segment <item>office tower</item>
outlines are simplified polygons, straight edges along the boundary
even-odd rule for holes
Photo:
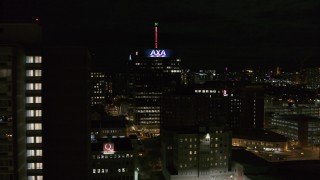
[[[242,128],[250,128],[259,129],[264,128],[264,90],[262,86],[256,85],[245,85],[241,90],[241,101],[242,107],[241,105],[240,126]]]
[[[90,81],[91,87],[90,92],[90,96],[91,106],[98,104],[105,105],[106,91],[107,87],[106,84],[106,80],[105,73],[101,72],[91,72]]]
[[[138,126],[138,128],[145,129],[149,130],[151,134],[159,134],[160,116],[160,98],[163,93],[173,91],[175,85],[180,84],[181,74],[181,60],[175,57],[169,50],[163,49],[150,49],[152,50],[138,51],[135,52],[130,55],[129,64],[129,80],[128,85],[130,96],[133,101],[134,115],[134,119]]]
[[[0,161],[3,166],[0,175],[1,179],[21,179],[42,180],[42,132],[41,81],[41,77],[42,73],[41,68],[42,59],[40,50],[41,36],[41,29],[39,25],[35,24],[0,24],[0,75],[1,81],[0,89],[1,93],[0,98],[1,105],[0,114],[1,120],[0,134],[2,140],[0,142]]]
[[[187,90],[183,92],[179,91],[174,93],[166,94],[161,98],[161,130],[163,129],[182,126],[196,126],[200,124],[209,120],[210,106],[209,95],[203,94],[196,94]]]
[[[43,175],[44,179],[52,180],[63,179],[90,179],[89,159],[90,145],[90,128],[89,113],[90,101],[89,97],[90,59],[87,48],[66,46],[62,47],[57,46],[55,47],[46,47],[43,51],[43,104],[43,158],[44,166]]]
[[[180,88],[177,88],[177,93],[185,93],[187,90],[190,94],[196,94],[200,95],[207,96],[208,104],[208,121],[215,123],[222,123],[229,127],[233,129],[244,128],[244,129],[253,128],[263,128],[264,107],[263,106],[264,102],[263,97],[263,87],[254,85],[249,85],[239,82],[231,82],[211,81],[203,84],[197,84]],[[176,104],[176,102],[172,101],[171,104]],[[181,91],[178,89],[184,89]],[[167,107],[163,107],[164,109]]]
[[[195,85],[191,87],[195,94],[201,94],[209,96],[209,118],[211,122],[219,123],[223,123],[227,126],[231,128],[235,129],[240,127],[240,116],[241,112],[242,102],[240,95],[240,88],[244,85],[238,82],[229,82],[214,81],[199,85]]]

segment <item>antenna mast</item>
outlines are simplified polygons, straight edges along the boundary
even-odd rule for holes
[[[154,24],[155,38],[155,47],[157,50],[158,46],[158,22],[155,22]]]

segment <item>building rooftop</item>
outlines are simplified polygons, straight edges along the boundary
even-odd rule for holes
[[[261,129],[243,129],[239,130],[234,130],[233,133],[233,138],[239,138],[246,139],[263,141],[276,142],[286,142],[287,140],[285,136],[278,134],[277,133]]]
[[[319,122],[320,120],[320,118],[315,117],[307,115],[301,114],[284,114],[280,115],[276,115],[272,116],[275,118],[279,118],[284,119],[290,121],[301,121],[299,120],[308,121]]]
[[[130,138],[98,138],[96,143],[91,143],[91,148],[92,152],[98,151],[102,151],[103,149],[103,144],[106,143],[113,143],[114,145],[114,151],[133,151],[133,147]]]
[[[193,126],[175,127],[167,127],[164,129],[162,130],[166,131],[170,131],[174,132],[178,134],[197,134],[206,133],[211,130],[214,129],[226,131],[226,130],[229,131],[224,126],[220,126],[216,124],[215,125],[209,126]]]
[[[91,127],[94,128],[126,128],[126,121],[124,116],[108,116],[106,119],[98,120],[91,121]]]

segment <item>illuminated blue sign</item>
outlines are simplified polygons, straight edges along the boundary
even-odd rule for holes
[[[164,49],[148,49],[147,51],[146,49],[145,55],[148,57],[170,57],[170,50]]]

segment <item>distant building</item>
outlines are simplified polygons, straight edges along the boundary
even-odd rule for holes
[[[106,77],[105,73],[101,72],[91,72],[90,79],[91,88],[90,91],[90,96],[91,106],[99,104],[105,105],[106,104],[105,97],[106,99],[106,94],[107,86],[109,89],[109,86],[106,85]]]
[[[241,104],[240,127],[247,129],[245,128],[259,129],[264,128],[264,90],[262,86],[256,85],[247,85],[249,86],[244,86],[241,90]]]
[[[320,106],[316,105],[309,104],[303,105],[299,105],[289,106],[288,103],[283,105],[275,105],[267,103],[265,103],[264,112],[265,110],[265,118],[264,116],[265,122],[265,128],[270,128],[271,126],[271,119],[273,115],[306,115],[314,117],[320,117]]]
[[[91,166],[90,170],[91,172],[92,180],[111,179],[117,179],[136,180],[138,179],[138,175],[136,167],[136,156],[130,138],[104,138],[102,139],[98,139],[96,143],[91,143],[91,157],[90,155]]]
[[[237,82],[227,82],[216,81],[212,82],[208,82],[202,85],[196,85],[192,87],[195,94],[206,94],[209,99],[209,122],[222,123],[231,128],[238,128],[243,126],[240,122],[240,116],[242,105],[242,100],[240,97],[240,89],[243,85]]]
[[[112,82],[112,95],[115,96],[120,96],[127,95],[128,92],[127,88],[128,74],[124,73],[115,73],[112,75],[108,75],[113,77],[110,78],[112,79],[111,84]],[[108,87],[109,93],[111,88],[111,87],[109,82]]]
[[[187,92],[189,91],[183,92],[179,91],[176,93],[171,93],[163,95],[161,99],[161,129],[166,128],[186,126],[196,126],[200,124],[209,120],[210,106],[209,95],[205,94],[196,94],[192,92]]]
[[[310,68],[304,69],[304,72],[307,86],[309,86],[311,88],[315,89],[320,88],[320,68],[318,67],[314,67],[316,68]]]
[[[193,87],[196,94],[205,94],[209,95],[210,103],[210,115],[209,119],[213,122],[223,122],[228,126],[234,129],[241,128],[263,128],[263,120],[264,115],[263,110],[264,110],[263,89],[261,86],[253,85],[248,85],[237,82],[221,82],[217,81],[215,82],[209,82],[205,84],[196,86]]]
[[[240,130],[237,130],[233,131],[232,138],[232,144],[233,146],[237,146],[244,147],[250,149],[268,151],[284,151],[288,150],[288,141],[286,137],[282,135],[278,134],[274,132],[260,129],[244,129]]]
[[[129,76],[128,83],[129,97],[132,101],[133,111],[131,111],[134,115],[134,119],[139,128],[145,129],[157,135],[159,134],[160,118],[160,98],[162,94],[169,91],[173,91],[175,85],[180,84],[181,76],[181,60],[172,54],[172,51],[165,49],[149,49],[151,50],[137,51],[131,54],[128,62],[129,68]]]
[[[283,135],[294,142],[293,145],[296,145],[301,147],[310,146],[316,144],[320,144],[320,119],[318,118],[305,115],[274,115],[271,119],[271,125],[272,131],[274,131],[278,133]]]
[[[107,117],[100,120],[92,120],[91,123],[91,134],[95,136],[97,138],[105,138],[108,136],[116,136],[127,137],[128,135],[128,128],[126,124],[126,121],[124,116],[107,116]]]

